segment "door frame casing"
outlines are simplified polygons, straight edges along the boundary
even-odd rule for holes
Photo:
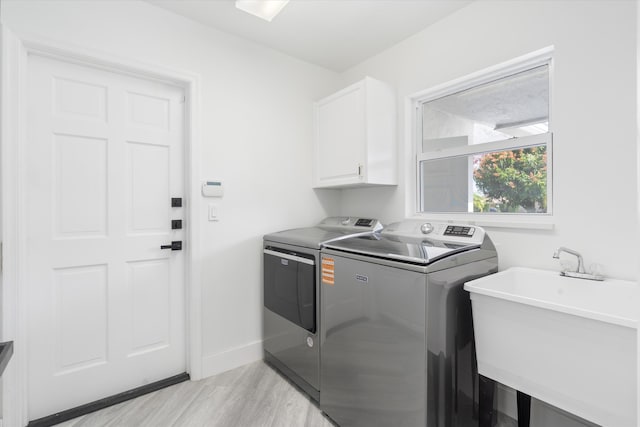
[[[187,371],[193,380],[202,379],[202,344],[200,254],[198,215],[201,203],[199,191],[200,171],[200,76],[194,73],[170,69],[79,47],[68,43],[55,42],[26,34],[16,34],[0,24],[1,50],[0,87],[2,95],[0,102],[0,162],[2,254],[1,297],[1,341],[14,341],[14,355],[4,374],[2,384],[2,422],[4,426],[25,426],[28,421],[27,305],[26,260],[26,186],[27,100],[28,56],[36,55],[154,81],[172,84],[183,88],[185,94],[184,135],[184,163],[186,223],[185,232],[185,327]]]

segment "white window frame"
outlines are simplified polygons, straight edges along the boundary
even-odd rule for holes
[[[540,50],[488,68],[415,94],[410,99],[413,125],[411,134],[412,154],[412,166],[415,185],[413,189],[413,216],[419,218],[427,218],[439,221],[462,222],[490,227],[511,228],[553,229],[553,162],[552,107],[553,46]],[[547,213],[500,213],[454,212],[440,213],[420,211],[420,192],[421,188],[420,175],[420,165],[422,161],[448,158],[531,147],[547,144]],[[422,152],[422,105],[434,100],[544,65],[548,65],[549,75],[549,133],[509,139],[486,143],[427,152]]]

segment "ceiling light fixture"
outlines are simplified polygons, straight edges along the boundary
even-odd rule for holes
[[[270,22],[285,7],[289,0],[236,0],[235,4],[236,8]]]

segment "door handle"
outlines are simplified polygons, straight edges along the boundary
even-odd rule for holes
[[[161,245],[160,248],[163,249],[171,249],[172,251],[181,250],[182,250],[182,241],[172,241],[171,244],[167,245]]]

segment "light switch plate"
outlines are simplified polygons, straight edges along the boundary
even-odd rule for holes
[[[219,215],[219,208],[220,207],[215,204],[211,203],[208,206],[208,220],[211,221],[218,221],[220,220]]]

